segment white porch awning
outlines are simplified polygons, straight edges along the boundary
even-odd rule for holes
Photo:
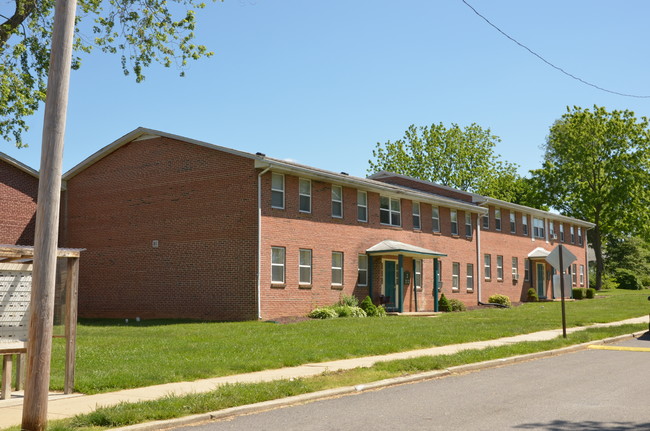
[[[368,255],[400,255],[419,258],[427,258],[431,259],[439,257],[444,257],[448,255],[438,252],[417,246],[404,243],[392,240],[385,240],[365,250]]]
[[[541,247],[537,247],[532,251],[528,254],[528,258],[533,259],[538,258],[536,259],[546,258],[550,253],[551,252]]]

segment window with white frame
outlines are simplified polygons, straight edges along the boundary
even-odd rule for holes
[[[559,225],[560,235],[560,241],[563,242],[565,241],[564,230],[564,226],[561,222]]]
[[[451,229],[451,234],[454,235],[458,235],[458,227],[457,210],[452,210],[450,211]]]
[[[495,209],[495,230],[497,231],[501,231],[501,210],[499,209]]]
[[[545,237],[544,226],[544,221],[543,219],[534,217],[533,220],[533,236],[536,238],[543,238]]]
[[[577,284],[577,264],[573,264],[572,267],[572,273],[571,271],[572,277],[572,284],[575,285]]]
[[[571,243],[574,244],[575,242],[575,237],[574,226],[570,226],[570,235]]]
[[[361,222],[367,222],[368,220],[367,194],[367,192],[363,191],[357,191],[357,220]]]
[[[312,250],[308,249],[299,249],[299,284],[304,285],[310,285],[312,282]]]
[[[472,217],[471,213],[467,212],[465,212],[465,233],[466,237],[472,237]]]
[[[499,280],[503,280],[503,256],[499,255],[497,255],[496,263],[497,267],[497,279]]]
[[[272,208],[284,209],[284,192],[285,188],[284,179],[284,174],[272,173],[272,178],[271,191],[272,189],[271,198],[271,204]]]
[[[417,290],[422,288],[422,260],[420,259],[415,259],[414,262],[414,286]]]
[[[513,280],[518,280],[519,276],[518,267],[518,257],[512,257],[512,276]]]
[[[332,275],[332,285],[343,285],[343,252],[332,252],[332,265],[331,269]]]
[[[527,215],[522,215],[522,223],[523,235],[528,236],[528,220]]]
[[[473,291],[474,287],[473,267],[473,263],[468,263],[466,266],[466,290],[469,291]]]
[[[380,223],[382,224],[394,226],[401,226],[401,209],[400,200],[383,196],[380,199]]]
[[[311,181],[308,179],[299,178],[299,212],[310,213],[311,211]]]
[[[510,232],[512,233],[516,233],[516,215],[514,211],[510,211],[509,215],[510,221]]]
[[[422,229],[421,228],[420,217],[420,203],[416,202],[412,202],[412,207],[413,229],[418,230]]]
[[[458,291],[459,289],[460,266],[460,262],[453,262],[452,265],[452,290],[454,291]]]
[[[578,239],[578,243],[581,247],[583,244],[583,240],[582,231],[581,227],[578,227],[577,230]]]
[[[285,247],[272,247],[271,266],[271,279],[272,283],[277,284],[285,284]]]
[[[579,273],[580,279],[580,285],[583,286],[584,286],[584,280],[585,266],[581,264],[580,267],[580,275]]]
[[[556,234],[555,230],[554,223],[553,221],[549,221],[549,235],[551,239],[556,239]]]
[[[439,208],[437,206],[433,206],[432,209],[432,231],[435,232],[440,232],[440,231]]]
[[[489,212],[482,216],[482,229],[485,230],[489,230]]]
[[[487,281],[491,279],[491,255],[489,254],[484,254],[484,277]]]
[[[364,254],[360,254],[358,257],[358,277],[357,284],[360,286],[368,286],[368,256]]]
[[[332,207],[332,217],[339,218],[343,218],[343,201],[342,186],[332,185],[331,193]]]
[[[524,263],[525,275],[524,280],[526,281],[530,281],[530,265],[531,263],[529,259],[525,259]]]

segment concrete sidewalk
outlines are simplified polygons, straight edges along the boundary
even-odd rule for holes
[[[94,395],[72,394],[74,395],[51,394],[48,406],[48,420],[67,418],[78,414],[91,412],[100,406],[109,406],[124,402],[134,402],[157,399],[170,394],[179,395],[212,391],[225,383],[251,383],[293,378],[311,377],[327,371],[335,371],[371,366],[378,362],[410,358],[452,354],[464,350],[475,350],[527,341],[540,341],[549,340],[562,335],[562,329],[555,329],[493,340],[452,345],[367,357],[340,360],[328,362],[307,364],[295,367],[220,377],[189,382],[172,383]],[[16,392],[10,400],[0,401],[0,429],[20,424],[22,419],[22,392]],[[603,324],[596,324],[584,327],[568,328],[567,334],[589,328],[648,322],[648,316]]]

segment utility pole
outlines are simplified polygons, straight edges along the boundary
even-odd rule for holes
[[[47,408],[50,377],[50,364],[52,345],[54,302],[61,185],[62,161],[75,20],[76,0],[56,0],[48,81],[44,120],[37,206],[33,272],[32,277],[31,311],[28,341],[28,359],[22,422],[22,429],[29,431],[41,431],[47,428]]]

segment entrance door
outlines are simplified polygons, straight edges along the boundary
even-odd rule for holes
[[[545,274],[545,264],[541,263],[536,263],[536,273],[537,291],[539,299],[546,298],[546,291],[545,287],[546,283]]]
[[[398,303],[396,299],[397,299],[397,284],[396,280],[397,276],[397,262],[390,260],[384,260],[384,274],[383,281],[384,279],[383,287],[384,295],[388,298],[386,305],[387,308],[397,308]]]

